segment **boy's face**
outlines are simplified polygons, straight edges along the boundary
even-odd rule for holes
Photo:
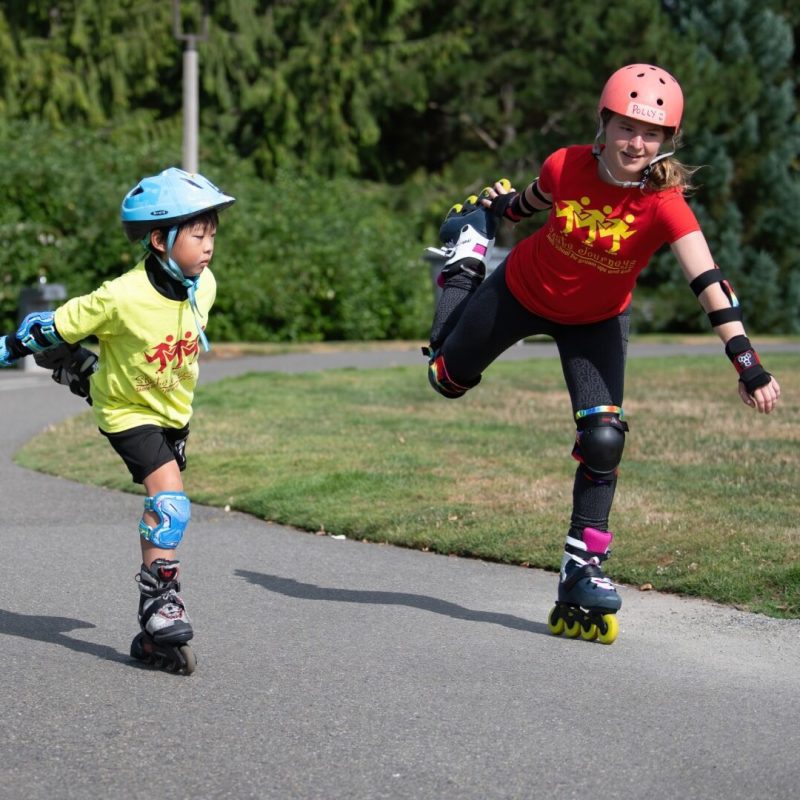
[[[213,256],[216,231],[216,227],[205,223],[199,222],[192,224],[187,224],[180,229],[172,250],[171,257],[187,278],[197,278],[209,264]],[[164,254],[166,247],[164,238],[159,231],[153,231],[151,238],[151,243],[160,253]]]

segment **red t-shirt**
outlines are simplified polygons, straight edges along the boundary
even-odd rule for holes
[[[528,310],[552,321],[567,324],[591,323],[616,316],[629,304],[638,275],[660,247],[701,228],[679,188],[644,193],[638,188],[625,189],[602,181],[590,145],[563,148],[550,155],[544,163],[539,179],[539,187],[553,198],[553,206],[543,227],[517,245],[509,255],[506,270],[506,282],[513,295]]]

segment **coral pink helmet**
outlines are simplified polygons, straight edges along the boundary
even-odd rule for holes
[[[606,109],[625,116],[678,130],[680,125],[684,107],[683,94],[679,84],[673,76],[659,67],[647,64],[635,64],[623,67],[611,75],[602,92],[598,105],[598,114]]]

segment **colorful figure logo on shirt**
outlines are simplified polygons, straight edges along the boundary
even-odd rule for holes
[[[632,214],[627,214],[622,218],[616,218],[608,216],[613,210],[611,206],[606,205],[601,210],[588,208],[591,201],[589,197],[584,196],[578,201],[571,200],[559,202],[559,206],[556,210],[555,217],[565,219],[564,233],[570,234],[577,229],[587,229],[587,236],[582,242],[587,245],[601,245],[610,253],[617,253],[620,249],[621,242],[637,233],[629,226],[636,220]]]
[[[144,353],[148,363],[159,362],[157,373],[163,372],[169,365],[179,369],[185,362],[190,363],[196,360],[199,352],[198,337],[192,338],[192,331],[187,331],[182,339],[174,343],[173,335],[167,335],[165,341],[155,346],[151,353]]]

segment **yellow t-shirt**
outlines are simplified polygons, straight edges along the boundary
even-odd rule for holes
[[[170,300],[161,294],[151,285],[143,261],[130,271],[115,279],[105,282],[94,292],[70,300],[54,312],[57,331],[67,343],[76,343],[93,334],[100,342],[99,369],[91,378],[91,394],[96,421],[102,432],[115,433],[145,424],[179,429],[187,424],[192,414],[192,403],[199,372],[198,358],[200,349],[199,334],[189,301]],[[205,328],[216,294],[216,280],[207,267],[197,284],[196,299],[201,325]]]

